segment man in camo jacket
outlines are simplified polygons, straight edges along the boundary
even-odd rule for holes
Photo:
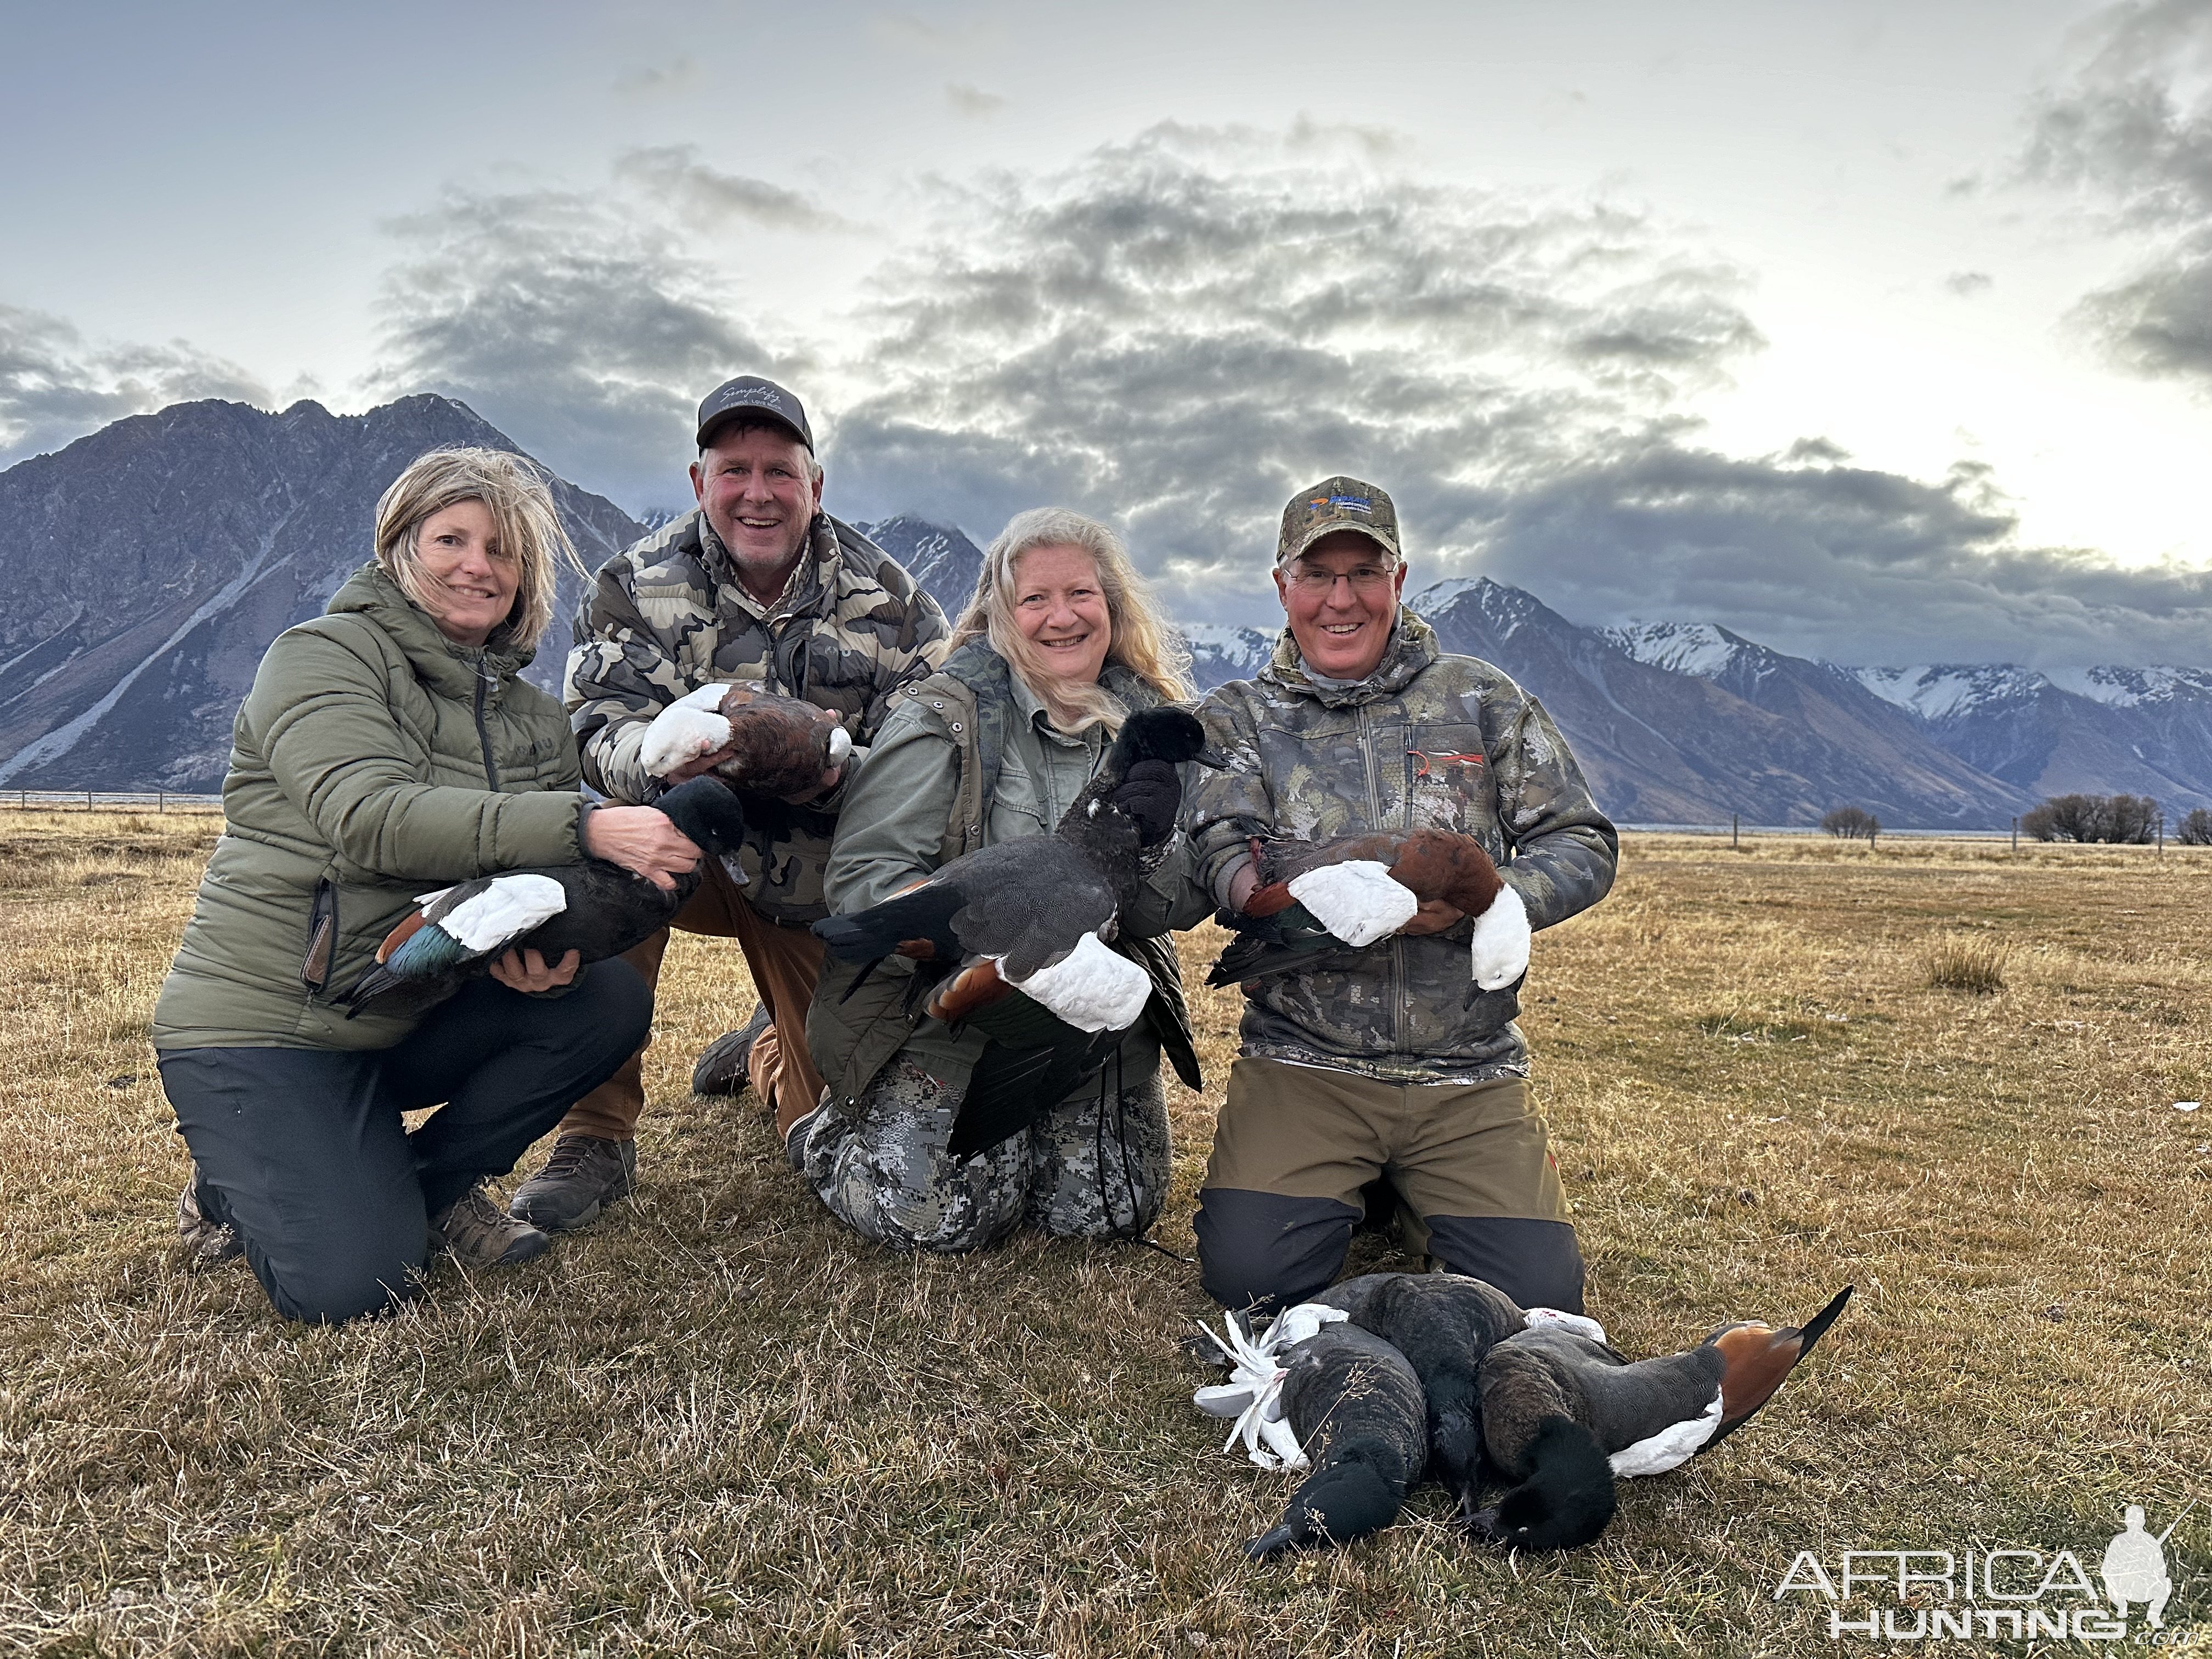
[[[738,940],[760,1001],[753,1023],[721,1038],[700,1057],[693,1084],[701,1092],[734,1093],[749,1080],[782,1130],[816,1104],[823,1085],[802,1035],[823,952],[807,925],[827,914],[821,880],[843,793],[899,689],[933,672],[945,651],[944,616],[899,565],[855,530],[820,510],[822,472],[800,400],[775,383],[748,375],[718,386],[700,405],[692,481],[699,507],[608,562],[579,613],[565,696],[587,782],[616,801],[648,805],[665,786],[645,772],[639,757],[648,724],[665,707],[708,682],[741,682],[824,707],[839,716],[856,746],[843,767],[808,795],[779,804],[750,796],[740,887],[714,859],[675,927]],[[514,1194],[513,1212],[548,1231],[580,1227],[632,1188],[642,1096],[641,1052],[568,1114],[546,1165]],[[665,930],[625,957],[653,986],[669,940]]]
[[[1472,982],[1469,919],[1441,901],[1425,904],[1396,936],[1244,986],[1246,1009],[1195,1224],[1205,1288],[1224,1306],[1295,1303],[1322,1290],[1340,1270],[1367,1186],[1386,1177],[1419,1245],[1449,1268],[1488,1280],[1523,1304],[1580,1310],[1583,1265],[1544,1124],[1530,1106],[1516,984],[1484,994]],[[1274,577],[1289,627],[1258,678],[1218,688],[1202,709],[1211,738],[1232,763],[1197,775],[1187,816],[1202,880],[1225,909],[1239,910],[1257,882],[1249,848],[1253,836],[1310,838],[1428,826],[1462,832],[1483,844],[1540,930],[1597,902],[1612,885],[1619,844],[1555,726],[1534,699],[1490,664],[1442,652],[1429,625],[1400,604],[1405,576],[1393,503],[1382,489],[1340,476],[1296,495],[1284,511]]]

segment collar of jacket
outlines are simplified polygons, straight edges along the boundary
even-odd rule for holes
[[[488,696],[495,702],[506,683],[532,660],[535,651],[507,641],[470,648],[446,637],[428,614],[410,599],[382,567],[373,559],[350,575],[326,605],[326,614],[357,613],[375,624],[400,647],[419,679],[438,694],[465,701],[472,698],[480,676],[488,682]]]
[[[961,787],[957,792],[948,832],[963,852],[981,845],[981,811],[994,792],[1002,762],[1008,725],[1018,713],[1011,667],[987,641],[977,637],[957,647],[933,676],[908,688],[908,696],[921,698],[946,690],[948,681],[968,707],[959,727],[963,756],[973,756],[972,764],[963,758]],[[1130,711],[1158,706],[1164,700],[1154,688],[1121,664],[1109,663],[1101,673],[1099,684]]]
[[[1395,695],[1441,655],[1440,645],[1429,623],[1401,605],[1390,641],[1376,669],[1364,680],[1351,685],[1328,686],[1318,684],[1308,675],[1293,635],[1286,626],[1279,637],[1273,655],[1259,677],[1293,694],[1311,696],[1328,708],[1352,707]]]
[[[829,516],[818,511],[809,526],[805,549],[775,602],[763,607],[742,581],[738,565],[701,510],[694,510],[702,561],[719,589],[734,595],[738,603],[766,620],[780,615],[802,615],[820,612],[835,589],[835,569],[840,556],[838,539]]]

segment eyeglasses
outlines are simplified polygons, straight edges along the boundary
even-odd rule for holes
[[[1332,593],[1338,581],[1348,581],[1355,592],[1370,596],[1387,588],[1395,576],[1395,567],[1361,565],[1348,572],[1336,573],[1308,566],[1297,568],[1288,574],[1289,583],[1303,595],[1322,599]]]

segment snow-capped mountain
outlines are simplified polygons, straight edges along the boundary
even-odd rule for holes
[[[1188,623],[1179,626],[1192,654],[1192,678],[1201,692],[1233,680],[1251,678],[1265,666],[1273,654],[1276,635],[1257,629],[1224,624]]]
[[[518,447],[459,402],[423,394],[349,417],[303,401],[278,414],[209,399],[127,419],[0,473],[0,781],[27,787],[215,789],[224,775],[234,713],[269,641],[284,628],[320,612],[331,592],[369,556],[374,501],[408,461],[434,447]],[[584,562],[593,568],[643,532],[614,504],[556,479],[555,499]],[[556,619],[528,677],[557,690],[569,631]],[[561,586],[556,618],[568,616],[580,585],[573,578]]]
[[[367,556],[374,500],[408,459],[438,444],[514,445],[461,404],[420,396],[346,418],[304,402],[275,416],[230,403],[197,402],[129,419],[0,474],[0,781],[28,787],[211,789],[222,778],[234,713],[270,638],[310,614]],[[2051,676],[2008,664],[1845,668],[1792,657],[1710,623],[1638,622],[1602,630],[1573,624],[1528,592],[1480,577],[1435,583],[1407,602],[1434,625],[1445,648],[1490,660],[1538,696],[1569,738],[1603,806],[1623,822],[1813,823],[1835,805],[1863,805],[1894,828],[1996,827],[2045,795],[2071,792],[2151,794],[2173,815],[2212,802],[2212,669],[2107,666]],[[972,596],[983,555],[960,530],[907,513],[862,527],[954,617]],[[1182,627],[1201,689],[1257,674],[1273,653],[1275,628],[1194,623]],[[555,495],[585,561],[594,568],[646,531],[611,503],[558,481]],[[557,687],[567,637],[557,624],[530,677]]]
[[[1895,827],[1985,827],[2001,824],[2028,803],[2015,791],[1943,752],[1911,719],[1827,665],[1790,657],[1711,625],[1644,623],[1611,630],[1577,626],[1522,591],[1480,578],[1435,584],[1407,602],[1435,627],[1446,648],[1488,659],[1538,696],[1564,730],[1607,811],[1628,822],[1712,823],[1738,813],[1751,823],[1812,823],[1837,805],[1860,805]]]
[[[949,621],[957,621],[972,599],[982,567],[982,553],[974,541],[957,527],[939,526],[911,513],[856,526],[902,565],[924,591],[935,599]]]
[[[2098,666],[2052,677],[2014,664],[1861,668],[1849,671],[1865,689],[1913,714],[1934,742],[1972,765],[2038,799],[2065,793],[2147,794],[2176,814],[2212,802],[2212,672],[2194,668]]]

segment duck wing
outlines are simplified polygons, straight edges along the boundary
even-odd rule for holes
[[[773,797],[802,793],[817,787],[823,774],[849,754],[852,741],[832,711],[741,684],[712,683],[697,688],[661,711],[647,727],[639,757],[647,774],[660,777],[712,755],[714,771],[738,789]]]
[[[1322,924],[1304,905],[1293,900],[1283,908],[1261,916],[1223,911],[1215,919],[1237,934],[1211,967],[1206,981],[1211,988],[1248,982],[1281,973],[1314,967],[1354,949]]]
[[[1106,1066],[1124,1033],[1117,1031],[1082,1032],[1039,1009],[1066,1034],[1061,1040],[1035,1047],[1015,1047],[994,1039],[980,1055],[954,1120],[947,1150],[953,1158],[963,1158],[996,1146],[1025,1129]]]
[[[377,951],[377,964],[343,999],[350,1016],[374,999],[406,985],[419,994],[447,994],[569,905],[568,882],[574,866],[556,869],[511,872],[473,878],[418,898],[416,908],[388,933]]]

